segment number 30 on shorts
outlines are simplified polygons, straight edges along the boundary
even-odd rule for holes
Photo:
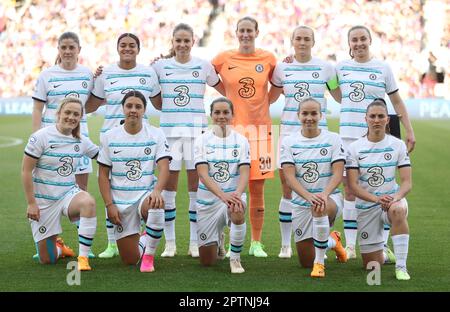
[[[261,157],[259,158],[260,166],[259,164],[260,171],[266,171],[271,170],[271,157],[269,156],[265,157]]]

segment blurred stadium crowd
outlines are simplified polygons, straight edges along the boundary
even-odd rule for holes
[[[295,26],[305,24],[315,29],[316,44],[313,51],[314,55],[334,62],[348,58],[347,31],[352,25],[363,24],[371,29],[373,40],[372,50],[376,57],[387,60],[391,65],[397,78],[402,96],[412,98],[430,95],[427,84],[423,83],[423,76],[431,67],[440,72],[447,70],[444,74],[447,86],[450,79],[447,58],[450,54],[450,4],[444,0],[430,0],[442,5],[446,9],[437,16],[443,16],[439,42],[433,45],[433,52],[436,57],[432,65],[428,56],[431,50],[430,33],[426,26],[429,17],[424,9],[425,0],[371,0],[317,1],[268,0],[264,1],[240,0],[202,0],[188,1],[182,0],[150,1],[132,0],[107,0],[98,2],[86,0],[3,0],[0,5],[0,97],[30,96],[40,70],[54,64],[57,52],[57,39],[60,34],[70,30],[79,34],[82,46],[80,63],[94,70],[98,65],[111,63],[117,60],[116,39],[122,32],[133,32],[140,38],[142,46],[138,61],[147,65],[156,56],[168,53],[173,27],[180,22],[188,23],[194,28],[197,46],[202,46],[203,56],[211,58],[220,50],[236,47],[235,30],[236,20],[249,14],[260,22],[259,47],[272,51],[281,60],[292,51],[290,44],[290,35]]]

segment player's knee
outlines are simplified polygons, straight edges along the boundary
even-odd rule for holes
[[[312,216],[318,218],[316,217],[321,217],[329,215],[328,214],[326,209],[325,209],[321,212],[319,212],[312,210]]]
[[[390,217],[393,222],[401,222],[405,220],[406,218],[406,211],[405,207],[399,206],[394,206],[395,207],[391,207],[389,210]]]
[[[312,268],[313,266],[313,260],[312,260],[308,257],[304,257],[300,255],[299,256],[299,262],[301,266],[301,267],[306,268]]]
[[[242,212],[236,212],[231,213],[231,218],[233,223],[237,225],[240,225],[244,223],[245,221],[245,214]]]
[[[214,265],[216,261],[217,260],[211,257],[200,257],[200,263],[202,266],[209,267]]]
[[[86,194],[82,199],[81,209],[80,209],[83,214],[90,217],[94,217],[96,212],[96,205],[95,200],[92,196],[87,193]]]
[[[41,253],[39,255],[39,260],[41,264],[56,264],[57,260],[57,255],[51,255],[47,254]]]
[[[355,201],[356,199],[356,197],[352,194],[350,189],[346,190],[348,189],[345,189],[345,194],[344,196],[345,200],[350,201]]]

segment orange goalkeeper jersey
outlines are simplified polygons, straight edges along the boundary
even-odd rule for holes
[[[242,54],[235,50],[231,50],[218,54],[212,61],[213,66],[222,79],[225,89],[227,98],[231,100],[234,106],[234,125],[256,125],[271,125],[268,96],[268,85],[274,69],[276,65],[276,57],[271,53],[261,49],[256,49],[254,53],[250,54]]]

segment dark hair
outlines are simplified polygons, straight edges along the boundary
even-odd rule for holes
[[[366,116],[371,108],[375,106],[382,107],[384,108],[386,112],[386,116],[389,116],[388,112],[387,105],[386,101],[382,98],[375,98],[368,106],[366,112]],[[386,124],[385,132],[388,134],[390,134],[390,130],[389,123]],[[367,137],[369,133],[369,127],[366,134]]]
[[[61,44],[62,40],[69,39],[71,39],[77,43],[78,47],[80,47],[80,42],[79,38],[77,34],[73,32],[65,32],[59,36],[58,41],[58,46]],[[55,61],[55,65],[59,64],[62,61],[58,53],[56,60]]]
[[[139,51],[140,49],[140,42],[139,38],[135,35],[131,33],[123,33],[118,37],[117,44],[117,49],[119,46],[119,44],[122,38],[123,39],[125,37],[129,37],[136,41],[136,43]]]
[[[258,24],[257,20],[249,16],[246,16],[242,18],[238,20],[238,21],[236,25],[236,30],[237,32],[239,23],[246,20],[252,22],[255,26],[255,30],[258,31]]]
[[[66,97],[61,100],[57,109],[56,114],[58,117],[59,120],[60,116],[62,110],[66,104],[71,103],[76,103],[80,105],[81,109],[81,117],[83,116],[84,110],[83,105],[80,99],[76,97]],[[77,126],[72,130],[72,134],[74,138],[80,139],[80,121]]]
[[[224,97],[221,97],[214,99],[210,105],[210,112],[211,116],[214,108],[215,103],[224,102],[228,104],[230,108],[232,115],[234,115],[234,110],[232,102],[228,98]]]
[[[370,41],[372,41],[370,30],[365,26],[361,25],[358,25],[351,27],[348,32],[347,37],[349,42],[349,37],[351,32],[354,30],[358,29],[362,29],[366,31],[368,34]],[[352,59],[354,58],[353,54],[352,56],[351,47],[349,50],[349,54]]]
[[[121,104],[123,107],[125,103],[128,98],[132,97],[136,97],[140,99],[143,103],[145,109],[147,105],[147,102],[145,97],[141,92],[134,90],[130,90],[132,91],[127,92],[123,98],[121,102]]]
[[[172,34],[172,39],[178,31],[183,30],[188,32],[191,34],[192,38],[194,37],[194,33],[193,28],[189,25],[184,23],[180,23],[175,26],[173,31]],[[169,52],[170,53],[162,57],[165,58],[170,58],[174,56],[175,56],[175,51],[173,47],[173,45]]]

